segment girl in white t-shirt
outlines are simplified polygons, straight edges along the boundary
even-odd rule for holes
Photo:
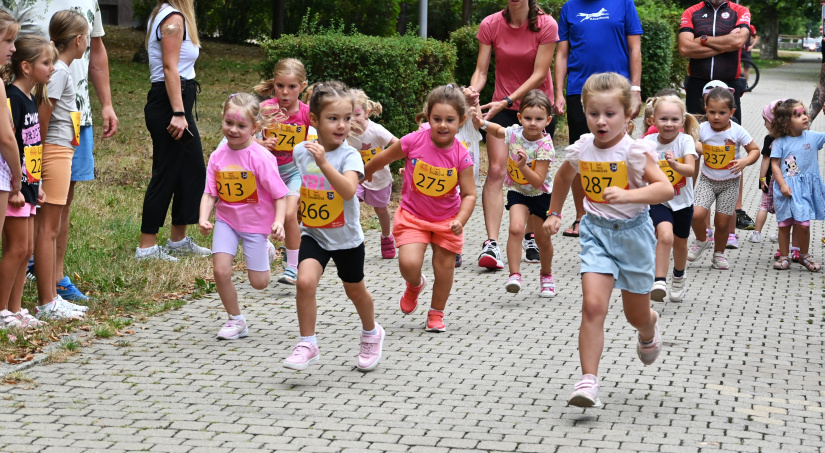
[[[358,135],[347,138],[349,144],[358,150],[365,165],[375,156],[399,140],[381,125],[370,121],[369,117],[381,115],[382,109],[381,104],[370,99],[363,90],[355,89],[350,91],[355,99],[356,104],[352,119],[354,129]],[[395,241],[391,231],[391,217],[388,206],[392,192],[392,175],[388,164],[385,167],[375,172],[372,181],[361,181],[356,190],[356,195],[360,201],[372,206],[378,218],[381,229],[381,254],[383,259],[391,259],[396,256]]]
[[[653,364],[662,348],[658,324],[658,315],[650,306],[650,293],[654,280],[655,258],[655,239],[647,205],[662,203],[673,198],[673,189],[664,173],[658,167],[654,144],[646,140],[634,140],[626,134],[627,119],[632,111],[631,87],[627,79],[617,73],[601,73],[590,76],[582,88],[582,102],[591,134],[586,134],[567,148],[567,158],[556,173],[548,217],[543,227],[551,235],[557,233],[561,225],[561,210],[574,178],[579,172],[585,195],[584,205],[586,212],[580,223],[581,267],[583,299],[581,328],[578,341],[583,377],[576,385],[568,404],[581,407],[599,406],[598,368],[604,345],[604,324],[613,287],[621,289],[624,311],[628,322],[638,330],[637,354],[645,365]]]
[[[687,113],[685,104],[679,97],[670,95],[656,98],[651,102],[653,123],[659,132],[645,137],[657,144],[659,167],[667,176],[674,190],[674,198],[664,203],[650,206],[650,214],[657,234],[656,267],[655,280],[651,293],[651,300],[662,302],[667,293],[666,276],[670,260],[671,248],[673,252],[674,268],[670,296],[671,301],[677,302],[683,299],[686,279],[685,273],[688,244],[693,214],[693,177],[698,154],[696,150],[696,140],[698,136],[698,122],[691,114]]]
[[[700,169],[701,173],[695,189],[695,204],[693,220],[693,228],[696,238],[688,252],[687,260],[692,262],[698,259],[704,250],[713,244],[714,251],[711,263],[714,269],[727,270],[729,266],[724,253],[731,227],[731,222],[735,222],[735,207],[739,194],[740,180],[743,169],[759,159],[759,148],[745,129],[730,120],[735,111],[735,100],[732,93],[726,88],[716,87],[709,92],[705,100],[705,106],[707,121],[700,125],[699,140],[702,144],[703,160]],[[715,230],[714,241],[708,241],[706,223],[710,208],[716,202]],[[740,150],[741,146],[745,148],[747,155],[743,156]]]

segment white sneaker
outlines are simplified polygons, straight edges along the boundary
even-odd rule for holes
[[[749,235],[748,241],[755,243],[760,243],[761,241],[761,232],[759,231],[753,231],[750,236]]]
[[[711,245],[711,241],[707,239],[704,243],[695,239],[693,243],[690,247],[688,253],[687,260],[692,262],[697,260],[706,249]]]
[[[11,312],[8,310],[2,310],[0,313],[0,327],[6,328],[17,327],[21,327],[22,325],[21,321]]]
[[[724,252],[714,252],[711,263],[714,269],[725,270],[729,270],[729,266],[726,256],[725,258]]]
[[[51,303],[36,307],[36,317],[39,319],[49,319],[53,320],[70,319],[78,319],[83,317],[85,313],[71,310],[57,299],[54,299]]]
[[[669,297],[670,301],[675,302],[681,302],[683,299],[686,292],[685,285],[686,287],[687,274],[686,276],[686,272],[682,277],[677,277],[673,276],[671,281],[671,285]]]
[[[277,251],[274,245],[268,240],[267,239],[268,256],[269,260],[269,264],[272,265],[276,259],[277,257]]]
[[[75,311],[79,312],[84,313],[88,311],[88,307],[83,305],[79,305],[72,302],[64,299],[59,295],[57,297],[58,303],[66,307],[70,311]]]
[[[655,281],[650,294],[651,301],[663,302],[667,291],[666,282],[659,280],[660,281]]]
[[[163,249],[157,244],[153,246],[145,249],[140,247],[136,248],[135,257],[136,260],[159,259],[163,261],[179,261],[175,257],[170,255],[163,251]]]
[[[168,254],[181,256],[184,255],[189,255],[206,257],[212,255],[212,251],[209,249],[198,245],[188,236],[178,242],[172,242],[171,239],[167,239],[166,249]]]
[[[769,237],[770,241],[775,243],[778,242],[778,234],[774,234]]]

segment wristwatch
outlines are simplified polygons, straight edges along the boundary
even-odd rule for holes
[[[702,35],[700,38],[700,42],[702,46],[706,46],[706,42],[708,38],[708,36],[706,35]]]
[[[514,102],[513,100],[508,97],[505,97],[504,99],[507,103],[507,107],[510,108],[513,106]]]

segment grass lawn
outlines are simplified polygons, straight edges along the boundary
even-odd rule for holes
[[[795,52],[779,51],[779,58],[775,60],[765,60],[760,58],[760,53],[759,49],[752,51],[753,61],[760,70],[773,68],[791,63],[799,58],[801,52]]]

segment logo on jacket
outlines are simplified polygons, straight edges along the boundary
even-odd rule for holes
[[[609,14],[605,8],[601,8],[601,10],[595,13],[578,13],[576,17],[583,17],[580,22],[587,20],[596,20],[609,19]]]
[[[722,18],[724,19],[728,19],[730,17],[730,13],[726,12],[723,12],[721,15]]]

